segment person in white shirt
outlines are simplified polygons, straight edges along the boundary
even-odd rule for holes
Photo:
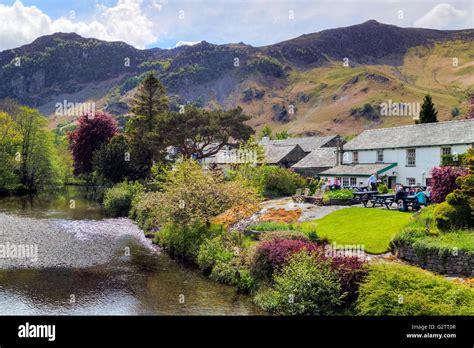
[[[368,182],[368,187],[370,191],[376,191],[377,189],[376,184],[377,178],[376,173],[374,173],[369,177]]]

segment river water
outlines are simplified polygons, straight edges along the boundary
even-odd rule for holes
[[[103,210],[96,204],[84,198],[83,193],[74,188],[34,198],[24,197],[6,198],[0,199],[0,315],[227,315],[260,314],[248,297],[237,294],[234,288],[211,281],[192,268],[170,258],[153,245],[133,222],[124,218],[113,219],[105,217]]]

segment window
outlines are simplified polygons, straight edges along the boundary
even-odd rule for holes
[[[350,186],[357,186],[357,178],[355,177],[351,177],[350,180]]]
[[[452,148],[450,147],[442,147],[441,150],[441,154],[442,156],[451,155],[452,153]]]
[[[351,162],[355,163],[358,163],[359,160],[358,155],[358,151],[354,151],[352,152],[353,158],[352,157],[353,161]]]
[[[407,179],[407,184],[408,186],[415,185],[416,183],[416,179],[414,178],[407,178],[406,181]]]
[[[344,187],[348,187],[349,185],[349,178],[347,177],[343,177],[342,180],[342,186]]]
[[[416,164],[416,149],[407,149],[406,152],[406,165],[409,166],[415,166]]]
[[[384,155],[383,150],[377,150],[377,162],[383,162],[384,160]]]

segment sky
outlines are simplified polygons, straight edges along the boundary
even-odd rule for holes
[[[91,37],[111,41],[123,41],[141,49],[153,47],[168,48],[194,44],[203,40],[216,44],[243,42],[255,46],[268,45],[309,33],[361,23],[370,19],[403,27],[419,27],[450,30],[474,28],[474,0],[451,0],[447,1],[421,0],[348,0],[65,0],[0,0],[0,51],[30,43],[38,37],[58,32],[75,32],[85,37]]]

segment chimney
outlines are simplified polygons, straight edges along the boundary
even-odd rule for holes
[[[343,140],[339,137],[337,141],[336,150],[336,166],[341,165],[343,162],[343,144],[344,144]]]

